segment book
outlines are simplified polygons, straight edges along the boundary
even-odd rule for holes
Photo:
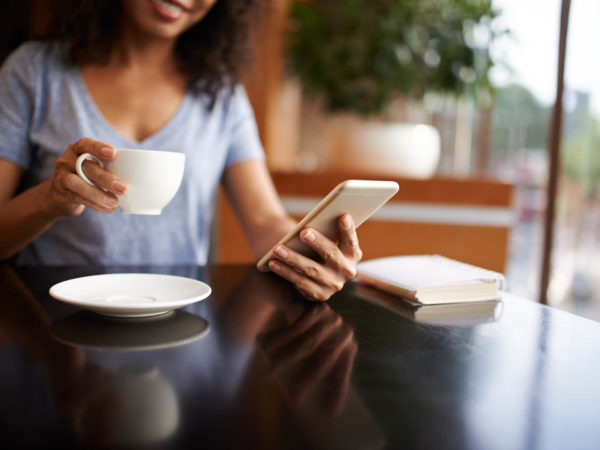
[[[439,255],[407,255],[374,259],[361,262],[357,265],[357,278],[359,282],[368,284],[390,293],[401,296],[419,304],[436,304],[492,300],[500,297],[500,290],[505,289],[506,282],[503,274],[465,263]]]
[[[414,302],[366,284],[356,283],[353,287],[353,294],[362,299],[377,305],[417,323],[436,326],[465,327],[498,320],[502,312],[502,301],[497,299],[482,301],[473,301],[457,303],[448,303],[425,305]]]

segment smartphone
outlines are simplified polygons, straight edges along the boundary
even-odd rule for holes
[[[316,256],[314,250],[300,240],[299,234],[302,229],[310,227],[318,231],[336,243],[338,239],[338,218],[345,213],[351,214],[356,229],[390,199],[399,189],[397,182],[387,181],[357,180],[346,180],[338,185],[325,197],[286,235],[278,243],[306,256],[311,257]],[[273,257],[272,249],[257,262],[258,271],[269,271],[268,263]]]

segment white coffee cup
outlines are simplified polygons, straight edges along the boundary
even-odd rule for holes
[[[136,214],[159,215],[162,210],[174,197],[181,183],[184,171],[185,157],[183,153],[153,150],[129,149],[116,149],[117,155],[113,160],[106,162],[89,153],[85,153],[79,156],[76,162],[76,173],[89,184],[94,185],[83,172],[82,165],[86,159],[93,159],[102,167],[114,174],[129,185],[127,193],[119,196],[119,208],[122,213]]]

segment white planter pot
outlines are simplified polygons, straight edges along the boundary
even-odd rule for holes
[[[437,169],[440,157],[440,137],[437,129],[429,125],[421,124],[360,122],[356,121],[351,124],[347,123],[342,129],[338,130],[335,145],[330,160],[330,167],[342,170],[420,178],[427,178],[432,176]]]

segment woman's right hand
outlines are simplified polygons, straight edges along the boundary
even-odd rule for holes
[[[82,168],[86,175],[96,186],[92,186],[85,181],[75,172],[76,159],[83,153],[89,153],[104,161],[109,161],[115,158],[116,150],[111,145],[88,138],[83,138],[69,145],[64,153],[59,158],[56,163],[54,176],[48,183],[48,193],[49,199],[48,206],[59,215],[76,216],[82,213],[86,206],[100,212],[109,213],[114,212],[118,203],[117,195],[125,194],[129,186],[113,174],[103,169],[96,163],[92,161],[84,161]]]

